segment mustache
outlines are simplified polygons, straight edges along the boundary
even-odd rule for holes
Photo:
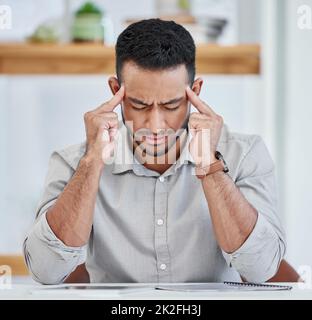
[[[161,129],[157,130],[157,133],[152,132],[148,129],[146,128],[142,128],[134,132],[134,138],[136,139],[140,139],[147,136],[149,137],[153,137],[158,138],[170,136],[175,134],[175,131],[171,129]]]
[[[140,141],[144,140],[144,137],[148,137],[158,139],[165,137],[171,138],[175,137],[176,139],[178,138],[184,133],[186,129],[185,128],[181,128],[175,131],[176,130],[170,129],[160,129],[156,134],[150,131],[149,129],[145,128],[141,128],[132,134],[135,141]]]

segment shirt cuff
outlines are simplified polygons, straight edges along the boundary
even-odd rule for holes
[[[257,221],[254,228],[249,236],[243,244],[235,251],[231,253],[227,253],[222,250],[222,253],[227,263],[231,267],[233,266],[247,281],[264,282],[270,278],[273,277],[276,272],[282,258],[282,254],[280,248],[281,246],[279,237],[270,224],[261,213],[258,213]]]
[[[85,254],[87,245],[79,247],[74,247],[68,246],[61,241],[55,234],[49,225],[47,221],[46,214],[47,210],[46,212],[42,213],[37,222],[34,229],[34,235],[41,241],[42,241],[65,261],[71,260],[79,260],[75,263],[79,264],[84,262],[85,258]]]

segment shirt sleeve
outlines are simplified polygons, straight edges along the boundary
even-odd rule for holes
[[[65,245],[61,240],[57,238],[47,222],[46,213],[51,206],[56,202],[59,195],[63,190],[75,171],[56,151],[50,157],[48,172],[46,177],[44,191],[36,213],[36,220],[33,226],[28,233],[24,241],[23,248],[26,263],[33,278],[37,281],[44,284],[55,284],[63,282],[66,278],[77,266],[85,261],[86,251],[86,246],[78,247],[70,247]]]
[[[233,266],[246,281],[255,282],[264,282],[275,275],[286,250],[285,236],[279,219],[277,215],[277,196],[275,172],[274,164],[266,147],[262,139],[257,135],[248,151],[241,162],[235,183],[248,202],[257,210],[258,214],[257,221],[252,232],[242,246],[232,253],[222,252],[229,266]]]

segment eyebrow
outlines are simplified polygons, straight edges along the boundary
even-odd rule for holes
[[[168,101],[159,103],[159,105],[167,105],[177,103],[182,101],[184,97],[177,97],[179,98],[175,98]],[[136,98],[130,97],[127,98],[132,102],[136,104],[147,106],[152,106],[152,104],[149,104]]]

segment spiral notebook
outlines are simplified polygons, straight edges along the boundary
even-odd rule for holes
[[[182,291],[189,292],[202,291],[237,291],[235,290],[244,291],[266,291],[287,290],[291,290],[292,288],[291,286],[283,285],[268,284],[247,282],[231,282],[227,281],[223,283],[197,283],[181,284],[177,284],[161,285],[154,288],[159,290]]]

